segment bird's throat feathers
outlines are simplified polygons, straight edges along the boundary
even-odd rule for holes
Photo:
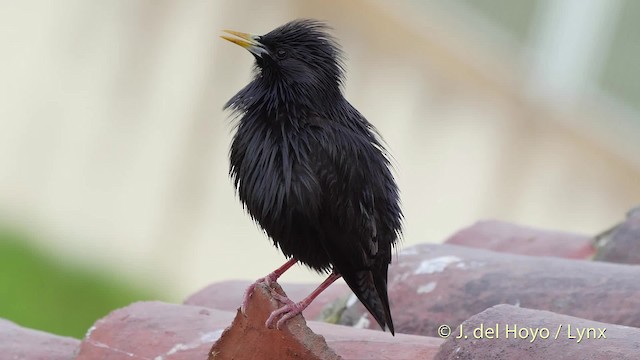
[[[263,75],[258,73],[253,81],[231,98],[225,105],[225,109],[229,109],[240,116],[250,114],[259,115],[263,118],[279,121],[299,119],[312,115],[323,115],[332,119],[346,102],[339,86],[332,86],[320,87],[315,84],[294,83],[294,84],[268,79]]]

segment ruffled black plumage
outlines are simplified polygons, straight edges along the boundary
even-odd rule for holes
[[[239,116],[230,152],[230,174],[244,207],[287,257],[292,257],[318,271],[339,273],[383,328],[393,329],[387,294],[387,268],[391,261],[392,248],[401,232],[402,213],[399,204],[399,192],[390,169],[388,157],[374,128],[342,95],[343,68],[340,50],[324,23],[312,20],[295,20],[255,39],[268,53],[256,56],[255,78],[225,105]]]

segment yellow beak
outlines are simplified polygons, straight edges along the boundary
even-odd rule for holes
[[[221,38],[236,44],[246,49],[252,53],[257,56],[261,56],[268,53],[268,51],[257,39],[260,37],[250,34],[236,31],[232,30],[222,30],[227,33],[236,36],[234,37],[229,36],[225,35],[222,35]]]

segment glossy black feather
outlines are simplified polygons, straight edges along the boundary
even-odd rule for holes
[[[259,42],[268,49],[268,55],[256,57],[256,70],[254,79],[224,106],[234,110],[239,117],[230,152],[230,173],[241,201],[249,213],[287,257],[292,257],[320,272],[335,271],[341,275],[360,300],[383,328],[393,329],[387,293],[387,268],[391,261],[392,248],[401,230],[401,214],[398,189],[391,172],[387,155],[374,128],[342,95],[343,70],[340,51],[334,40],[328,35],[324,24],[313,20],[297,20],[282,26],[259,38]]]

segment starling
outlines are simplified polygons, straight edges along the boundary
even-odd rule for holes
[[[389,157],[376,130],[342,95],[343,67],[340,49],[323,22],[307,19],[292,21],[261,36],[226,30],[231,36],[222,37],[248,50],[255,58],[254,79],[226,103],[225,108],[233,111],[238,118],[230,150],[230,174],[243,206],[289,260],[284,265],[249,287],[245,293],[242,310],[256,285],[261,281],[269,284],[297,262],[319,272],[329,274],[328,278],[306,298],[297,303],[276,295],[285,305],[272,313],[265,325],[270,328],[278,317],[276,328],[303,310],[330,284],[341,276],[382,328],[394,332],[387,291],[387,272],[392,256],[392,249],[401,232],[402,215],[399,203],[399,192],[390,168]]]

